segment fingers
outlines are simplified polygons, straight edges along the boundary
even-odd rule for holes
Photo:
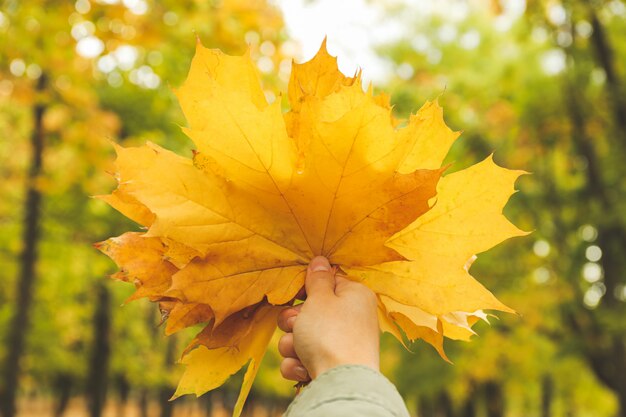
[[[284,358],[281,363],[280,370],[283,377],[289,380],[298,381],[309,381],[310,377],[306,369],[297,356],[294,345],[294,333],[288,332],[281,337],[278,343],[278,351]],[[284,310],[279,317],[279,325],[284,330],[288,328],[293,328],[293,323],[300,309],[299,306]]]
[[[300,305],[287,308],[281,311],[278,317],[277,324],[280,329],[286,332],[293,332],[293,326],[295,322],[297,316],[301,309],[302,305],[301,303]]]
[[[278,350],[281,355],[286,358],[298,358],[295,349],[294,344],[293,333],[285,333],[280,339],[278,343]]]
[[[306,382],[305,381],[310,381],[310,377],[306,369],[300,361],[300,360],[293,358],[286,358],[281,362],[280,369],[281,373],[284,378],[289,380]]]
[[[318,297],[328,296],[334,294],[335,284],[334,270],[327,259],[321,256],[316,256],[310,263],[308,268],[305,282],[305,286],[307,295],[307,299]]]

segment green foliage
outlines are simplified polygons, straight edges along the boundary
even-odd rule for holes
[[[483,415],[488,402],[485,387],[492,381],[504,387],[509,415],[539,415],[546,377],[553,382],[553,415],[611,416],[617,414],[616,390],[594,361],[599,358],[617,370],[624,360],[610,350],[626,344],[626,286],[623,259],[626,203],[626,135],[616,112],[626,96],[626,24],[622,0],[605,1],[529,2],[525,14],[514,19],[510,29],[499,30],[503,16],[483,6],[472,9],[467,18],[453,23],[444,16],[424,17],[417,8],[398,8],[388,13],[404,25],[404,39],[379,50],[403,71],[386,85],[398,116],[404,117],[426,99],[440,98],[449,126],[465,131],[447,160],[454,163],[449,172],[469,166],[495,151],[495,160],[505,166],[533,172],[519,181],[520,193],[514,196],[505,213],[524,230],[536,230],[530,237],[509,242],[480,257],[472,269],[501,300],[521,314],[493,319],[491,328],[479,323],[473,342],[449,342],[445,348],[455,365],[444,363],[428,345],[418,342],[409,354],[383,338],[383,367],[413,407],[448,396],[459,413],[469,402]],[[112,156],[108,140],[142,143],[147,139],[183,153],[192,151],[190,142],[179,131],[185,122],[169,87],[181,85],[195,48],[194,31],[208,47],[218,47],[231,54],[245,51],[245,37],[280,44],[284,37],[280,14],[265,1],[152,1],[146,14],[133,14],[120,3],[0,0],[0,267],[0,369],[7,352],[7,330],[13,310],[22,243],[25,179],[29,161],[34,105],[43,104],[46,139],[43,177],[36,183],[44,196],[37,280],[23,365],[23,389],[51,392],[59,375],[69,375],[82,387],[88,374],[89,357],[93,347],[94,284],[114,270],[112,263],[89,246],[94,242],[134,227],[103,203],[88,197],[112,190],[115,181],[102,173],[110,169]],[[110,281],[112,316],[110,382],[125,378],[134,389],[157,390],[174,384],[179,375],[153,305],[146,301],[122,305],[133,289]],[[78,56],[73,35],[83,26],[104,42],[101,56],[113,56],[120,46],[133,47],[134,61],[130,67],[107,69],[100,60]],[[259,376],[258,396],[291,397],[291,385],[279,379],[277,352],[270,352]],[[611,81],[600,59],[594,31],[588,32],[595,14],[611,48],[616,81]],[[138,68],[160,77],[153,89],[138,81]],[[551,22],[549,8],[559,6],[565,10],[566,22]],[[194,336],[192,332],[175,336],[176,353]],[[36,92],[34,88],[41,75],[50,78],[46,91]],[[591,245],[602,249],[602,258],[588,257]],[[266,85],[279,86],[281,81],[267,76]],[[276,67],[283,57],[273,56]],[[455,34],[446,41],[451,26]]]
[[[487,10],[476,10],[455,27],[455,40],[443,42],[441,33],[451,27],[448,19],[412,17],[413,34],[404,41],[380,49],[399,65],[410,66],[411,78],[391,80],[397,113],[404,118],[420,97],[438,97],[451,127],[464,129],[465,139],[453,147],[452,171],[468,165],[494,151],[497,162],[533,172],[519,181],[520,192],[507,207],[507,215],[525,230],[536,230],[530,238],[507,243],[479,257],[472,269],[503,301],[520,312],[520,317],[502,317],[489,329],[478,328],[480,336],[469,344],[455,343],[449,354],[456,366],[442,369],[419,357],[414,376],[407,375],[410,368],[399,366],[397,378],[406,394],[428,392],[433,399],[443,390],[449,392],[459,410],[474,392],[482,400],[481,386],[492,381],[506,387],[508,407],[528,413],[541,407],[542,379],[549,377],[554,383],[553,409],[610,416],[617,411],[620,382],[602,367],[623,369],[624,363],[617,351],[626,344],[626,332],[623,326],[626,304],[623,294],[626,282],[618,262],[605,253],[623,250],[624,242],[599,235],[624,233],[623,212],[623,167],[624,149],[611,95],[616,88],[623,96],[623,84],[607,85],[595,38],[586,30],[594,14],[599,17],[613,53],[617,76],[624,76],[623,60],[624,44],[618,36],[625,28],[620,1],[591,8],[582,2],[555,3],[537,2],[507,30],[495,30],[496,20],[506,18]],[[558,25],[549,20],[550,7],[564,11],[566,20]],[[586,253],[591,245],[598,245],[604,255],[598,260]],[[467,33],[480,40],[468,48]],[[590,277],[589,268],[604,272]]]
[[[0,156],[0,224],[0,267],[3,283],[0,287],[0,372],[6,365],[8,328],[13,312],[22,243],[25,179],[31,153],[29,138],[33,131],[33,113],[36,105],[43,106],[44,155],[43,174],[36,184],[43,196],[36,280],[27,336],[27,345],[22,358],[22,390],[53,391],[60,375],[68,377],[83,392],[94,342],[94,314],[97,302],[95,284],[114,271],[114,265],[91,247],[92,243],[137,226],[115,214],[107,205],[90,197],[111,190],[115,182],[105,174],[113,158],[109,141],[153,141],[175,149],[192,150],[180,130],[185,121],[169,87],[182,83],[195,47],[195,35],[211,46],[239,53],[246,50],[246,33],[257,33],[257,42],[269,41],[280,44],[282,19],[279,13],[264,1],[212,2],[179,1],[149,2],[146,12],[133,11],[131,6],[84,1],[66,2],[2,0],[0,4]],[[131,287],[111,282],[106,284],[112,295],[108,311],[112,318],[110,334],[112,356],[108,375],[112,383],[125,378],[134,389],[170,387],[178,380],[175,352],[180,352],[193,336],[189,331],[170,339],[182,346],[171,348],[158,325],[160,317],[153,304],[143,301],[125,305],[124,301],[132,291]],[[90,38],[104,50],[92,59],[89,50],[80,54],[81,42]],[[47,82],[43,91],[37,91],[36,86],[43,76]],[[141,80],[140,70],[149,77]],[[114,67],[102,66],[108,60]],[[125,49],[126,61],[120,56]]]

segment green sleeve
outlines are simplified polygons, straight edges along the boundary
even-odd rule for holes
[[[350,417],[354,416],[363,417],[408,417],[409,414],[403,400],[393,384],[379,372],[365,366],[355,365],[344,365],[327,371],[320,375],[313,381],[296,397],[287,410],[283,417]]]

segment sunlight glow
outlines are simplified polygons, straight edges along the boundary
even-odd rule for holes
[[[416,51],[425,55],[428,62],[433,65],[439,63],[443,57],[441,51],[433,46],[429,38],[414,31],[416,20],[436,17],[442,19],[443,23],[436,35],[441,43],[449,43],[457,41],[467,50],[475,49],[480,43],[480,36],[476,30],[469,30],[463,34],[459,33],[457,24],[467,19],[472,10],[469,3],[449,0],[426,1],[421,0],[344,0],[340,2],[333,0],[274,0],[275,4],[282,10],[289,36],[299,45],[299,54],[295,54],[298,62],[310,59],[317,51],[323,39],[327,36],[328,49],[331,54],[339,57],[338,63],[341,71],[350,76],[362,67],[365,85],[370,81],[383,82],[399,70],[376,49],[387,44],[406,39]],[[502,0],[503,13],[494,19],[494,27],[500,31],[507,31],[523,15],[526,8],[526,0]],[[406,13],[394,14],[387,11],[402,6]],[[547,66],[554,72],[555,63],[550,61]],[[259,39],[247,39],[248,44],[258,43]],[[406,33],[411,33],[411,38],[407,40]]]
[[[5,14],[0,11],[0,29],[7,27],[9,22],[8,19],[5,15]]]
[[[547,283],[550,279],[550,273],[548,269],[544,267],[539,267],[533,271],[533,277],[534,281],[538,284],[543,284]]]
[[[91,9],[91,5],[89,1],[87,0],[77,0],[75,4],[75,8],[77,12],[81,14],[85,14],[89,12]]]
[[[9,69],[12,75],[18,77],[23,75],[26,69],[26,65],[24,61],[21,59],[17,58],[12,60],[10,64]]]
[[[590,283],[595,283],[602,279],[603,274],[602,269],[597,263],[589,262],[584,264],[582,272],[583,277],[586,281]]]
[[[534,243],[533,247],[533,251],[535,255],[542,258],[548,256],[550,252],[550,246],[548,242],[544,240],[539,240]]]
[[[147,2],[144,0],[123,0],[123,3],[125,7],[129,9],[132,13],[138,15],[142,15],[146,14],[149,8]]]
[[[73,25],[70,33],[74,39],[78,40],[95,34],[95,25],[90,21],[80,21]]]
[[[160,77],[154,73],[151,67],[146,65],[143,65],[137,69],[135,69],[130,72],[129,79],[131,82],[143,88],[153,89],[157,88],[160,84]]]
[[[592,245],[588,247],[587,248],[585,252],[585,257],[591,262],[595,262],[599,261],[602,257],[602,251],[600,247],[596,245]]]
[[[88,36],[81,39],[77,42],[76,49],[77,53],[82,56],[86,58],[94,58],[98,56],[103,52],[104,48],[104,43],[98,38],[94,36]]]
[[[37,79],[41,76],[42,72],[42,68],[37,64],[33,63],[29,65],[28,65],[26,69],[26,76],[31,79],[33,80]]]
[[[587,242],[594,242],[597,237],[597,230],[594,226],[590,225],[586,224],[588,225],[583,225],[579,230],[579,234],[582,239]]]
[[[462,35],[459,40],[461,47],[467,50],[471,50],[476,48],[479,46],[481,39],[480,33],[476,30],[470,30]]]
[[[112,52],[113,57],[114,57],[118,67],[123,70],[129,70],[133,68],[136,62],[139,57],[139,53],[136,47],[129,45],[122,45]]]
[[[392,18],[385,16],[383,4],[363,0],[346,0],[339,2],[332,0],[320,0],[313,3],[303,0],[277,0],[276,2],[282,10],[290,37],[300,45],[301,54],[297,57],[300,62],[312,58],[317,51],[323,39],[327,36],[327,44],[330,54],[339,56],[338,63],[341,71],[351,76],[360,68],[364,69],[363,77],[366,84],[371,80],[382,81],[392,73],[393,67],[389,61],[379,56],[375,49],[376,45],[401,39],[404,27]]]
[[[586,306],[593,309],[593,308],[597,307],[600,301],[606,292],[606,286],[602,283],[595,283],[585,292],[584,296],[583,301]]]
[[[564,71],[566,67],[566,58],[565,54],[562,49],[553,48],[542,55],[540,59],[540,63],[543,70],[545,74],[550,75],[557,75]]]
[[[0,81],[0,97],[6,97],[10,96],[13,90],[13,83],[9,80],[4,80]]]

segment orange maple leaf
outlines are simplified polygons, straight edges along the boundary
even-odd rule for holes
[[[116,146],[118,190],[101,198],[148,230],[144,233],[127,233],[97,245],[123,269],[114,277],[135,283],[138,288],[133,298],[146,297],[159,302],[170,333],[198,323],[208,323],[186,351],[182,361],[187,367],[175,395],[201,394],[222,384],[228,377],[250,362],[235,412],[238,416],[273,332],[281,306],[291,303],[303,287],[307,264],[315,255],[324,255],[352,279],[361,281],[378,295],[380,327],[402,340],[402,331],[410,340],[423,339],[434,346],[444,358],[443,338],[470,339],[473,323],[484,316],[483,308],[512,312],[469,274],[467,265],[474,256],[510,237],[524,235],[501,214],[520,172],[497,167],[491,158],[469,168],[443,177],[442,161],[458,134],[446,127],[439,104],[429,101],[401,128],[392,116],[388,98],[362,89],[360,76],[344,77],[324,46],[311,61],[293,66],[288,95],[291,111],[282,113],[280,100],[268,105],[254,64],[249,56],[233,57],[198,45],[187,80],[176,93],[189,124],[184,130],[197,147],[191,160],[152,144],[131,148]]]

